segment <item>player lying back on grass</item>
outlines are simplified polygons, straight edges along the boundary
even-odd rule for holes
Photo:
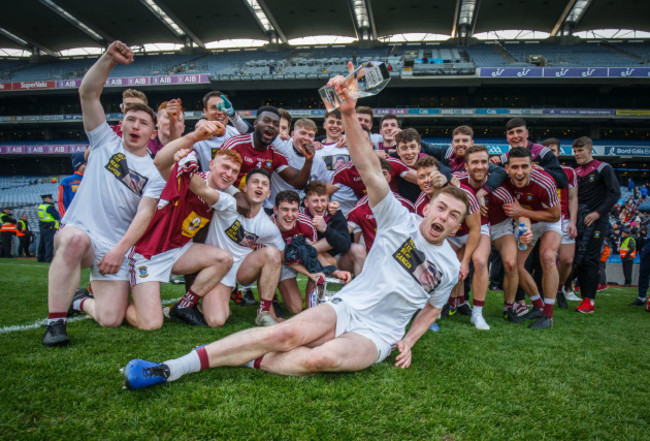
[[[442,189],[431,202],[424,218],[411,214],[395,199],[382,173],[378,158],[362,137],[362,131],[355,113],[356,100],[351,97],[342,77],[336,77],[329,81],[345,99],[341,111],[347,134],[350,153],[368,190],[368,197],[378,223],[378,231],[374,246],[368,256],[365,270],[328,302],[306,310],[286,321],[268,327],[243,330],[206,346],[201,347],[180,358],[161,363],[155,363],[142,360],[131,360],[123,370],[126,388],[137,389],[176,380],[186,374],[209,368],[246,365],[281,375],[309,375],[317,372],[358,371],[384,360],[395,346],[399,351],[395,365],[404,369],[411,365],[411,348],[435,321],[457,280],[460,265],[446,238],[457,230],[467,210],[467,196],[462,190],[455,188]],[[417,310],[420,310],[406,335],[405,328]]]

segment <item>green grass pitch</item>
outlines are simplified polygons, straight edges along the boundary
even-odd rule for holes
[[[233,314],[223,329],[195,328],[167,321],[161,330],[150,332],[138,331],[126,325],[113,329],[103,329],[90,320],[77,320],[67,325],[72,344],[65,348],[45,348],[40,343],[44,330],[40,325],[24,330],[47,316],[47,265],[26,260],[0,261],[2,312],[0,316],[0,439],[70,440],[85,439],[127,440],[182,439],[347,440],[648,440],[650,436],[650,313],[627,305],[637,295],[634,289],[610,288],[597,296],[596,313],[586,317],[570,310],[556,310],[554,329],[537,331],[505,322],[500,316],[503,293],[489,292],[484,315],[492,328],[489,332],[478,332],[465,316],[439,320],[441,332],[428,332],[414,348],[413,367],[404,370],[393,367],[394,354],[386,361],[360,373],[323,375],[305,378],[284,378],[245,368],[215,369],[187,376],[174,383],[139,391],[123,390],[119,369],[134,357],[160,361],[185,354],[193,348],[252,325],[256,308],[231,305]],[[182,296],[183,286],[165,285],[164,300]],[[87,270],[82,275],[82,283],[87,283]]]

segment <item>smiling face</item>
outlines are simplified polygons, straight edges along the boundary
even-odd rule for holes
[[[290,129],[290,125],[289,121],[285,118],[281,118],[280,121],[279,129],[279,133],[280,135],[285,137],[285,138],[289,137]]]
[[[270,193],[270,181],[267,176],[260,173],[255,173],[248,177],[244,186],[244,192],[247,199],[252,205],[261,205]]]
[[[395,134],[400,131],[399,126],[397,119],[386,119],[381,123],[380,132],[385,142],[390,142],[394,141]]]
[[[325,119],[323,126],[325,130],[327,138],[327,143],[331,143],[337,141],[341,136],[343,132],[343,123],[341,119],[331,115]]]
[[[527,147],[529,132],[525,126],[519,126],[506,131],[506,138],[511,147]]]
[[[465,156],[467,170],[469,174],[471,180],[477,183],[483,183],[486,179],[489,166],[489,156],[487,152],[482,151],[478,151]]]
[[[357,118],[359,122],[363,129],[369,131],[372,129],[373,123],[372,117],[368,114],[362,113],[357,113]]]
[[[447,237],[455,233],[459,227],[463,217],[467,209],[465,204],[459,199],[447,193],[440,193],[432,199],[425,210],[425,216],[420,225],[420,231],[425,240],[434,245],[441,245]]]
[[[432,196],[436,189],[433,184],[433,178],[432,174],[438,171],[438,168],[434,166],[428,167],[420,167],[417,171],[417,183],[421,190],[423,192],[429,196]]]
[[[329,201],[326,194],[321,195],[314,193],[309,193],[305,198],[303,202],[305,206],[313,216],[321,216],[325,217]]]
[[[531,161],[529,157],[519,158],[514,158],[510,157],[505,167],[506,171],[514,185],[519,188],[524,187],[529,184],[532,167],[531,166]]]
[[[294,146],[299,150],[304,148],[305,146],[313,144],[315,137],[315,130],[302,126],[295,126],[295,130],[291,134],[293,141]]]
[[[146,147],[150,139],[152,139],[154,135],[154,123],[149,113],[141,110],[129,110],[124,116],[122,123],[123,139],[124,146],[131,150],[139,150]]]
[[[210,173],[208,176],[208,183],[210,187],[220,190],[224,190],[234,183],[240,170],[240,164],[223,155],[217,155],[210,163]]]
[[[278,227],[281,231],[287,231],[291,230],[295,226],[298,215],[300,213],[299,206],[297,202],[282,201],[279,205],[273,208],[274,213],[276,217],[276,223]]]
[[[270,111],[263,111],[258,117],[255,123],[255,133],[256,137],[263,145],[268,146],[273,142],[279,133],[280,123],[280,116]]]
[[[221,123],[225,126],[228,122],[228,116],[223,112],[219,111],[217,107],[219,103],[223,102],[223,99],[218,96],[212,96],[208,99],[207,106],[203,108],[203,112],[208,121],[217,121]]]
[[[397,153],[400,158],[406,165],[413,168],[418,159],[421,148],[420,144],[415,140],[411,140],[413,141],[401,142],[397,143]]]
[[[167,109],[161,109],[158,113],[157,120],[157,128],[159,133],[164,137],[168,138],[170,135],[170,127],[171,121],[168,114]],[[183,132],[185,126],[184,117],[184,112],[179,112],[176,122],[177,128],[179,133]]]
[[[469,135],[458,133],[452,139],[452,147],[456,156],[460,158],[464,157],[467,149],[474,145],[473,138]]]

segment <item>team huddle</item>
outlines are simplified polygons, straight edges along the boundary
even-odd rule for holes
[[[65,320],[72,312],[84,312],[102,326],[118,326],[126,319],[130,325],[145,330],[159,329],[165,322],[159,287],[175,275],[186,275],[186,293],[167,313],[172,320],[196,326],[223,327],[230,315],[230,301],[237,287],[257,283],[259,307],[253,327],[159,364],[135,358],[122,370],[126,387],[135,389],[173,381],[188,373],[219,366],[247,366],[283,375],[305,375],[321,372],[361,370],[385,359],[397,347],[395,365],[406,369],[411,363],[413,345],[442,316],[465,310],[478,330],[491,329],[482,313],[489,285],[488,262],[494,248],[503,261],[504,319],[517,324],[530,319],[530,329],[551,328],[556,297],[566,281],[578,277],[583,298],[577,312],[593,313],[601,248],[609,211],[621,194],[611,166],[593,159],[591,139],[580,137],[572,145],[578,168],[559,165],[559,141],[551,138],[542,145],[530,143],[525,121],[515,118],[505,125],[510,151],[501,157],[490,157],[487,147],[474,145],[472,127],[460,126],[453,131],[450,148],[428,146],[415,129],[400,129],[400,121],[393,114],[382,117],[378,134],[371,133],[373,117],[370,107],[356,107],[353,79],[333,78],[329,82],[344,99],[339,109],[325,114],[325,137],[316,141],[317,124],[305,118],[293,122],[289,113],[271,106],[259,107],[254,126],[239,118],[228,98],[220,92],[210,92],[202,99],[205,117],[185,136],[181,100],[165,102],[156,115],[139,94],[124,94],[122,125],[109,127],[99,97],[113,67],[133,62],[133,53],[122,42],[114,42],[86,74],[79,89],[85,129],[91,145],[84,177],[55,237],[55,253],[48,276],[48,326],[42,341],[47,347],[69,344]],[[344,288],[324,302],[318,298],[327,277],[340,280]],[[292,317],[282,321],[272,306],[278,290]],[[78,289],[81,268],[91,268],[92,294]],[[518,288],[529,296],[533,309],[522,308]],[[298,273],[307,277],[306,291],[299,290]],[[529,257],[535,254],[540,265],[533,272]],[[472,288],[472,308],[468,304],[464,290]]]

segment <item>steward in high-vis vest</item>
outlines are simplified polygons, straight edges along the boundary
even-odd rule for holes
[[[5,257],[9,258],[13,257],[11,254],[12,237],[17,233],[16,224],[16,220],[11,216],[12,209],[8,207],[4,207],[0,216],[1,225],[0,230],[0,239],[2,242],[0,246],[0,257]]]
[[[55,230],[58,229],[61,218],[56,209],[54,208],[52,196],[51,194],[40,195],[43,201],[43,203],[38,206],[39,228],[40,235],[37,252],[37,261],[42,262],[51,262],[53,257],[54,251],[53,243]]]
[[[23,214],[17,223],[17,234],[19,241],[18,256],[32,257],[29,250],[30,245],[32,240],[33,234],[30,227],[27,214]]]
[[[636,239],[630,235],[631,230],[628,226],[623,231],[621,244],[619,252],[623,267],[624,279],[624,286],[630,286],[632,279],[632,272],[634,260],[636,256]]]

